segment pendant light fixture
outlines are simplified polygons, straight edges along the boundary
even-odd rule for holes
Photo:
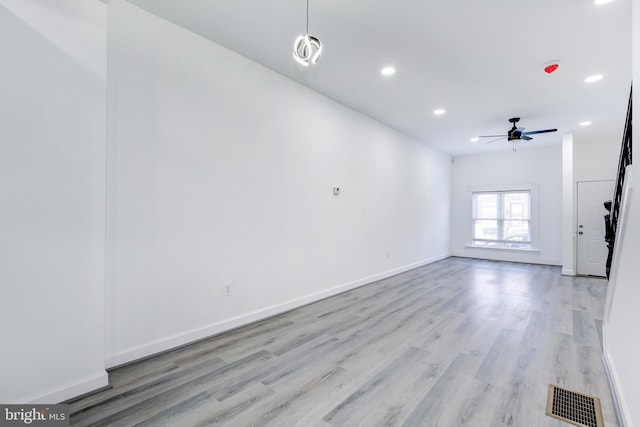
[[[322,44],[319,39],[313,36],[309,35],[309,0],[307,0],[306,17],[306,34],[298,37],[294,43],[293,54],[294,59],[299,63],[304,66],[317,63],[320,57],[322,50]]]

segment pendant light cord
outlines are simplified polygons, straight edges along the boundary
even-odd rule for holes
[[[306,33],[308,36],[309,32],[309,0],[307,0],[306,16]]]

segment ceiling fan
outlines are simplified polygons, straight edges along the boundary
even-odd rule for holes
[[[519,117],[515,117],[508,120],[513,125],[506,135],[493,135],[479,136],[479,138],[497,138],[493,140],[487,142],[489,143],[493,142],[507,138],[507,141],[513,141],[513,150],[516,151],[516,142],[521,140],[528,141],[533,139],[530,135],[540,134],[545,133],[556,132],[558,129],[550,129],[530,131],[524,132],[525,128],[516,126],[520,119]]]

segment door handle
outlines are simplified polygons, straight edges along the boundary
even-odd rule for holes
[[[579,231],[578,234],[581,235],[583,234],[583,231]]]

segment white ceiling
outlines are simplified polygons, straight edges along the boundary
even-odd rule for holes
[[[535,136],[533,141],[518,144],[532,146],[560,143],[564,132],[573,132],[576,142],[596,139],[621,140],[631,81],[631,0],[616,0],[604,5],[595,5],[592,0],[445,0],[441,1],[393,0],[310,0],[309,32],[323,42],[324,50],[319,63],[309,68],[297,64],[292,57],[293,43],[297,36],[305,33],[306,0],[129,0],[134,4],[205,37],[438,149],[455,156],[487,151],[511,149],[511,144],[504,141],[490,143],[469,141],[475,135],[505,134],[510,126],[506,119],[516,116],[522,117],[519,125],[529,130],[557,128],[560,132]],[[398,70],[393,77],[382,77],[380,69],[391,64]],[[561,64],[555,73],[548,75],[542,69],[552,61]],[[603,74],[601,82],[587,84],[583,80],[591,74]],[[444,116],[433,116],[436,108],[446,108]],[[586,119],[594,123],[588,127],[577,126]]]

